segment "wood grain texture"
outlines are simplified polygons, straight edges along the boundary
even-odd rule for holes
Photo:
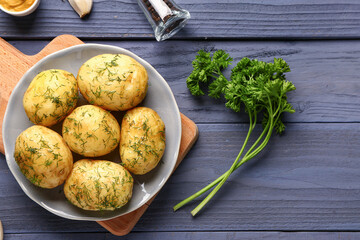
[[[284,136],[273,136],[266,150],[258,160],[253,160],[235,172],[202,213],[194,219],[189,213],[196,205],[197,201],[173,213],[172,206],[206,185],[229,168],[238,151],[247,131],[248,124],[198,124],[200,137],[186,158],[172,176],[135,227],[134,232],[193,231],[245,231],[249,230],[294,231],[356,231],[360,229],[360,173],[359,157],[360,151],[358,145],[360,138],[359,123],[290,123]],[[58,217],[46,211],[26,197],[11,175],[1,154],[0,168],[0,214],[4,227],[5,233],[76,232],[103,232],[102,227],[93,222],[73,221]],[[257,128],[255,133],[260,133],[261,128]]]
[[[141,207],[138,209],[123,216],[104,221],[98,221],[98,223],[109,231],[113,234],[119,236],[123,236],[129,234],[134,227],[150,205],[154,200],[156,198],[157,194],[153,197]],[[185,116],[186,115],[181,114],[182,133],[180,146],[179,153],[176,164],[174,170],[176,169],[185,157],[195,143],[198,138],[199,133],[197,127],[194,122]]]
[[[124,42],[110,41],[95,41],[99,43],[110,44],[125,48],[137,54],[153,65],[169,84],[175,96],[181,112],[197,123],[229,123],[248,122],[246,114],[237,114],[225,108],[223,100],[214,100],[207,97],[194,97],[190,95],[185,82],[192,69],[191,63],[199,49],[213,50],[223,49],[230,53],[237,63],[244,56],[265,61],[272,61],[274,57],[286,60],[293,72],[287,73],[287,79],[293,82],[297,88],[296,92],[289,93],[289,100],[296,110],[296,114],[286,114],[283,119],[288,122],[360,122],[360,100],[359,96],[360,82],[359,78],[360,66],[360,41],[346,40],[348,41],[285,41],[263,42],[243,41],[239,42],[227,41],[201,41],[197,42],[181,41],[173,41],[158,43],[150,41],[128,41]],[[21,41],[11,41],[12,44],[28,54],[34,53],[48,42],[42,41],[33,41],[29,43]],[[229,71],[225,74],[229,77]]]
[[[3,232],[3,228],[1,220],[0,223],[0,240],[3,240],[4,235]]]
[[[142,233],[136,232],[128,235],[123,239],[130,240],[145,240],[143,239],[156,240],[160,239],[169,240],[202,240],[206,239],[211,240],[253,240],[257,239],[268,240],[290,240],[337,240],[341,239],[352,240],[358,240],[360,237],[360,233],[350,232],[341,232],[337,233],[333,232],[262,232],[156,232]],[[59,240],[68,239],[66,240],[77,239],[96,240],[100,239],[113,240],[120,238],[107,233],[77,233],[73,234],[65,233],[41,233],[37,234],[6,234],[6,240],[21,240],[25,239],[30,240]]]
[[[79,39],[73,36],[69,35],[63,35],[54,39],[51,43],[38,53],[34,55],[29,56],[24,54],[9,44],[4,39],[0,38],[0,97],[0,152],[4,153],[4,150],[2,134],[2,125],[5,112],[8,101],[12,91],[17,83],[27,70],[33,66],[37,62],[41,59],[49,54],[68,47],[82,43]]]
[[[227,38],[246,39],[251,38],[262,39],[266,38],[301,39],[328,38],[360,38],[359,27],[360,15],[360,2],[356,0],[344,0],[340,2],[336,0],[310,1],[306,0],[295,0],[291,1],[281,0],[229,0],[225,1],[209,0],[195,2],[191,0],[176,0],[179,5],[190,11],[192,18],[184,29],[176,35],[174,39],[197,38],[201,39],[212,38]],[[79,37],[106,39],[104,38],[123,39],[139,38],[144,39],[154,39],[153,31],[135,0],[126,0],[94,1],[93,9],[90,15],[84,19],[80,19],[70,6],[67,1],[48,0],[42,1],[36,12],[29,16],[21,18],[14,18],[0,11],[0,36],[8,38],[31,39],[45,38],[49,39],[61,34],[73,34]]]
[[[2,39],[0,37],[0,45],[1,49],[0,62],[1,66],[8,66],[1,69],[3,69],[0,80],[2,88],[0,92],[1,93],[0,104],[2,107],[2,111],[0,111],[0,152],[4,153],[4,148],[2,140],[2,122],[7,104],[11,93],[16,84],[25,72],[38,61],[49,54],[73,45],[82,44],[82,42],[77,38],[71,35],[61,35],[49,43],[45,48],[35,55],[29,56],[22,53]],[[155,198],[155,196],[142,207],[126,215],[106,221],[100,221],[99,224],[107,229],[112,233],[120,236],[128,234],[133,228],[151,203]],[[195,142],[198,137],[198,129],[194,122],[181,113],[181,117],[182,131],[180,148],[175,168],[179,165]],[[0,239],[2,233],[1,220],[0,222]]]
[[[358,144],[360,139],[359,82],[358,73],[360,69],[359,59],[360,47],[359,41],[275,41],[271,42],[233,41],[171,41],[160,43],[149,41],[95,41],[127,48],[142,57],[155,67],[168,82],[174,93],[181,111],[198,123],[200,134],[199,140],[159,194],[127,239],[152,238],[167,239],[204,239],[213,237],[236,239],[332,239],[358,239],[357,233],[309,233],[263,232],[267,230],[272,231],[360,231],[360,176],[359,161],[360,151]],[[195,218],[191,217],[190,212],[196,205],[197,201],[174,213],[171,209],[173,205],[202,187],[229,168],[245,136],[247,121],[245,114],[235,114],[225,109],[222,102],[190,96],[184,82],[191,69],[190,62],[201,47],[210,50],[223,48],[237,60],[244,56],[252,57],[268,61],[275,57],[282,57],[289,63],[292,70],[287,77],[297,85],[297,91],[288,96],[298,112],[292,115],[286,115],[287,127],[284,137],[274,136],[261,159],[250,162],[234,174],[202,214]],[[0,154],[0,217],[3,223],[6,237],[17,239],[42,239],[83,239],[114,238],[95,222],[72,221],[55,216],[38,206],[26,197],[7,168],[4,157]],[[11,43],[28,54],[34,54],[45,45],[48,41],[12,41]],[[243,233],[250,230],[262,232]]]

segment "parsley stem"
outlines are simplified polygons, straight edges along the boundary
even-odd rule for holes
[[[258,148],[257,148],[247,156],[244,158],[242,160],[239,164],[241,163],[242,164],[246,162],[254,157],[263,150],[266,146],[272,134],[272,132],[274,127],[273,122],[274,119],[272,118],[270,118],[270,126],[266,136],[264,140]],[[240,164],[239,166],[241,166]]]
[[[238,156],[231,167],[225,174],[225,175],[220,182],[210,193],[191,213],[194,216],[204,207],[223,185],[230,175],[235,169],[237,165],[240,167],[241,165],[249,160],[258,154],[267,144],[271,136],[273,127],[273,117],[270,117],[270,127],[266,137],[260,146],[250,154],[249,154],[248,158],[244,158],[238,163],[238,161],[243,151],[244,147],[247,143],[251,131],[249,131],[243,146]],[[272,109],[270,109],[271,115],[269,116],[272,116]],[[250,125],[250,130],[252,127],[252,125]]]
[[[174,212],[175,211],[203,194],[212,188],[221,181],[223,180],[226,175],[229,175],[243,164],[257,155],[267,144],[270,138],[272,132],[273,124],[274,121],[268,121],[268,122],[261,134],[247,152],[243,158],[240,162],[237,162],[236,166],[232,169],[229,170],[223,174],[211,183],[209,184],[205,187],[189,197],[185,199],[173,207]],[[253,150],[259,143],[267,132],[267,136],[262,143],[257,149],[253,151]],[[194,208],[193,212],[192,210],[193,217],[203,206],[199,207],[199,206],[195,209],[199,208],[196,213]],[[269,127],[271,127],[271,130],[269,130]],[[250,126],[249,131],[251,128]]]
[[[274,118],[278,113],[278,112],[282,110],[279,108],[283,105],[279,104],[276,110],[273,114]],[[283,95],[281,94],[279,97],[279,98],[278,102],[282,102],[280,101]]]
[[[205,187],[189,197],[185,199],[173,207],[174,212],[191,201],[195,199],[203,194],[212,188],[222,180],[229,171],[231,173],[237,169],[245,162],[249,160],[255,156],[249,156],[251,152],[258,144],[267,132],[268,128],[269,128],[270,122],[268,122],[260,136],[258,138],[247,152],[243,158],[242,161],[244,162],[239,162],[232,171],[232,172],[229,170],[223,174],[211,183],[209,184]]]
[[[205,95],[201,87],[207,87],[209,96],[213,98],[220,98],[222,95],[226,101],[225,106],[236,112],[240,112],[245,105],[245,112],[250,116],[250,126],[245,140],[238,155],[228,170],[214,181],[199,191],[174,206],[174,211],[211,189],[212,190],[191,213],[194,216],[203,208],[218,191],[233,172],[243,164],[258,155],[267,145],[274,130],[280,134],[285,130],[285,126],[281,119],[282,112],[287,112],[292,113],[296,111],[293,108],[287,101],[287,93],[296,89],[292,83],[287,81],[284,74],[290,71],[288,64],[282,59],[274,59],[273,64],[247,58],[241,59],[231,71],[230,80],[226,79],[222,71],[230,65],[233,59],[224,50],[218,50],[211,55],[211,53],[200,50],[192,63],[194,70],[186,80],[186,83],[192,95],[197,96]],[[247,146],[250,136],[254,129],[258,115],[263,116],[264,130],[247,151],[244,150]]]
[[[248,156],[263,138],[269,127],[270,123],[271,122],[267,122],[267,123],[261,134],[258,138],[250,148],[245,155],[245,157]]]
[[[238,155],[232,165],[229,171],[226,172],[224,177],[222,178],[220,182],[210,193],[191,213],[194,216],[203,208],[217,192],[222,186],[228,178],[233,171],[237,164],[243,152],[251,134],[254,128],[252,127],[257,123],[252,121],[252,115],[249,111],[250,125],[246,138]]]
[[[175,211],[177,210],[189,202],[200,196],[204,193],[206,192],[222,180],[229,172],[229,174],[231,173],[229,170],[219,177],[214,181],[199,191],[187,198],[182,201],[174,206],[173,209]],[[236,163],[242,154],[244,150],[250,135],[253,129],[253,127],[252,126],[256,124],[256,122],[253,124],[250,119],[250,126],[248,130],[247,136],[245,141],[243,144],[242,148],[237,157],[234,163]]]

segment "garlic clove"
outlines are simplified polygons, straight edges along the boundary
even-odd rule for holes
[[[80,18],[81,18],[90,13],[92,6],[93,1],[91,0],[69,0],[70,5],[72,6],[75,11],[79,14]]]

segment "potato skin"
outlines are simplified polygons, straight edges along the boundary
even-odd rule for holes
[[[134,59],[126,55],[120,54],[104,54],[93,57],[83,64],[79,70],[77,78],[81,94],[92,104],[94,104],[108,110],[118,111],[119,110],[123,111],[134,107],[140,103],[146,96],[148,85],[148,75],[146,69]]]
[[[40,73],[33,79],[23,97],[23,105],[26,113],[30,121],[36,124],[44,126],[51,126],[59,122],[67,116],[76,106],[78,97],[78,87],[77,82],[73,74],[63,70],[51,69]]]
[[[127,111],[122,121],[122,125],[120,145],[120,156],[124,167],[134,174],[140,175],[145,174],[155,168],[164,154],[165,146],[165,124],[157,113],[152,109],[145,107],[138,107]]]
[[[66,117],[63,123],[62,134],[64,139],[72,151],[87,157],[96,157],[106,155],[115,149],[119,143],[120,139],[120,127],[117,121],[113,115],[107,111],[99,107],[91,105],[83,105],[83,106],[76,108],[70,115]]]
[[[73,166],[73,157],[70,150],[61,136],[56,132],[46,127],[35,125],[22,132],[16,139],[14,155],[16,161],[25,177],[37,186],[44,188],[54,188],[62,184],[70,173]]]
[[[76,162],[71,173],[66,181],[64,188],[64,192],[67,199],[76,206],[85,210],[91,210],[95,211],[104,210],[114,210],[123,206],[129,201],[132,195],[133,183],[133,179],[130,173],[120,165],[106,160],[94,160],[84,159]]]

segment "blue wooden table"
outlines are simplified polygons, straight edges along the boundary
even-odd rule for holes
[[[73,34],[88,43],[99,43],[115,45],[128,49],[146,60],[156,68],[168,82],[178,103],[180,111],[196,122],[200,131],[200,136],[196,144],[165,186],[131,233],[123,239],[312,239],[317,240],[347,239],[360,239],[360,9],[360,2],[356,0],[325,0],[319,1],[297,0],[290,1],[282,0],[207,0],[201,1],[177,0],[178,4],[191,12],[192,18],[183,30],[170,40],[163,42],[156,42],[151,28],[135,0],[118,0],[94,1],[92,14],[84,19],[79,19],[66,0],[43,0],[37,11],[29,17],[16,18],[0,13],[0,35],[26,54],[35,54],[58,34]],[[172,212],[172,206],[209,183],[229,168],[237,154],[246,134],[248,120],[245,114],[237,114],[223,107],[225,102],[191,96],[186,87],[185,80],[192,70],[191,62],[199,49],[213,50],[224,49],[237,61],[244,56],[270,62],[274,57],[286,59],[292,70],[286,77],[296,85],[297,90],[289,95],[289,100],[295,107],[297,113],[284,116],[287,128],[283,136],[273,136],[265,152],[261,156],[235,172],[210,204],[196,217],[191,217],[190,212],[198,202],[188,205],[177,212]],[[95,222],[74,221],[61,218],[50,213],[36,204],[23,193],[8,168],[2,154],[0,160],[0,219],[3,223],[6,239],[118,239]]]

